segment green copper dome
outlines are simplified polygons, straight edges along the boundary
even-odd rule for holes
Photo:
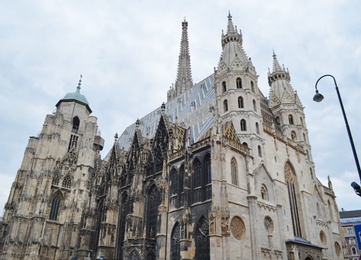
[[[75,100],[83,103],[87,105],[89,105],[89,104],[85,96],[81,94],[80,93],[80,86],[78,86],[75,92],[69,93],[66,94],[62,100],[64,101],[65,100]]]
[[[82,75],[81,74],[80,79],[78,85],[75,92],[67,93],[64,97],[63,99],[59,100],[59,101],[56,105],[57,108],[62,102],[76,102],[85,105],[88,110],[90,113],[92,112],[89,106],[89,103],[85,96],[80,93]]]

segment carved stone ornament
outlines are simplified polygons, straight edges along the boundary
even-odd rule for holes
[[[243,239],[245,236],[246,228],[245,230],[245,225],[243,221],[239,216],[236,216],[232,218],[230,226],[231,231],[234,237],[239,240]]]

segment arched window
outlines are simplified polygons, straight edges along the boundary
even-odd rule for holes
[[[261,196],[263,200],[269,200],[268,192],[267,187],[263,184],[261,187]]]
[[[226,83],[224,80],[222,83],[222,93],[226,92],[227,90]]]
[[[295,131],[291,131],[291,138],[294,142],[295,141],[297,140],[297,136]]]
[[[256,129],[256,133],[259,134],[260,134],[260,131],[258,122],[255,123]]]
[[[248,147],[248,144],[245,142],[244,142],[241,144],[245,146]]]
[[[193,188],[193,203],[197,202],[202,201],[202,181],[203,183],[202,176],[202,171],[201,163],[197,157],[193,163],[192,190]]]
[[[60,178],[58,173],[55,173],[52,180],[52,185],[58,186],[59,184],[59,180]]]
[[[147,223],[146,230],[146,234],[147,238],[151,239],[155,239],[155,238],[157,231],[157,225],[158,207],[160,203],[160,194],[156,186],[153,184],[150,188],[148,192],[147,205],[147,220],[146,218]]]
[[[251,81],[251,88],[252,92],[255,92],[254,83],[255,82]]]
[[[178,222],[176,222],[173,228],[173,230],[171,236],[171,260],[179,260],[181,259],[180,254],[180,226]]]
[[[261,157],[262,157],[262,150],[260,145],[258,145],[258,156]]]
[[[352,255],[356,255],[357,253],[357,251],[355,247],[352,247],[351,249]]]
[[[80,122],[79,118],[77,116],[73,118],[72,132],[74,133],[78,133]]]
[[[290,205],[291,214],[293,227],[294,235],[298,237],[302,237],[300,217],[299,207],[298,196],[299,193],[298,188],[298,184],[296,176],[294,169],[288,161],[285,166],[285,178],[287,186],[288,192],[288,197]]]
[[[228,110],[228,101],[226,100],[223,101],[224,112],[227,112]]]
[[[126,222],[121,220],[125,220],[127,215],[129,214],[130,208],[130,201],[127,193],[125,191],[121,196],[121,201],[120,206],[119,217],[118,236],[118,240],[119,242],[117,248],[118,246],[117,255],[117,259],[122,259],[123,257],[123,249],[126,226]],[[98,245],[98,240],[96,240],[95,247],[96,249]]]
[[[239,96],[238,99],[238,108],[244,108],[244,101],[242,96]]]
[[[210,251],[209,230],[209,226],[208,222],[204,216],[202,216],[198,222],[196,226],[194,231],[195,237],[195,259],[209,260],[210,258]]]
[[[246,122],[245,118],[244,120],[243,118],[240,122],[241,131],[247,131]]]
[[[212,187],[211,182],[212,184],[211,173],[211,158],[210,154],[208,154],[205,156],[204,163],[204,174],[203,174],[205,178],[204,179],[204,188],[205,192],[204,199],[206,200],[211,198],[212,197],[212,193],[211,189]]]
[[[178,200],[179,202],[179,206],[183,206],[184,204],[184,165],[181,165],[179,173],[179,190],[178,194],[179,198]]]
[[[300,119],[301,126],[304,126],[303,122],[303,118],[301,116]]]
[[[293,117],[291,114],[288,116],[289,122],[289,124],[292,125],[294,124]]]
[[[62,187],[70,189],[72,184],[70,175],[66,175],[63,180],[62,185]]]
[[[312,180],[313,178],[313,172],[311,167],[310,169],[310,176]]]
[[[239,185],[238,180],[238,176],[237,163],[235,159],[236,158],[232,158],[231,163],[231,180],[232,184],[239,186],[237,185]]]
[[[242,88],[242,79],[238,77],[236,80],[236,87],[238,88]]]
[[[170,187],[170,195],[171,205],[175,206],[173,207],[178,207],[178,202],[177,204],[178,197],[177,199],[178,191],[178,175],[176,169],[173,168],[170,173],[170,182],[171,180]]]
[[[51,208],[49,216],[49,220],[53,220],[55,221],[57,220],[60,206],[61,198],[59,194],[55,194],[57,195],[54,195],[53,200],[52,198]]]
[[[306,136],[304,132],[303,135],[303,139],[306,143]]]
[[[256,101],[255,100],[251,101],[253,102],[253,110],[257,112],[257,108]]]

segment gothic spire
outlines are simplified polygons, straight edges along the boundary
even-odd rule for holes
[[[273,65],[272,72],[268,72],[268,82],[270,87],[270,91],[269,95],[271,108],[280,104],[296,104],[302,107],[301,101],[299,99],[298,94],[294,90],[290,82],[291,78],[289,72],[285,68],[280,66],[275,53],[273,51]]]
[[[191,70],[190,56],[189,52],[188,31],[187,33],[188,23],[185,17],[182,23],[182,35],[178,65],[177,78],[175,84],[175,95],[177,96],[192,87],[193,85]]]

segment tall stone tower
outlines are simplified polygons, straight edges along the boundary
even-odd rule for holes
[[[222,52],[217,69],[215,73],[215,83],[217,99],[217,106],[221,121],[224,123],[228,121],[233,123],[235,130],[239,137],[242,143],[250,148],[252,155],[256,158],[261,158],[263,151],[263,142],[261,133],[262,125],[262,120],[260,104],[260,92],[258,88],[257,80],[258,76],[250,58],[246,54],[242,45],[243,42],[242,33],[233,25],[231,13],[228,15],[227,34],[222,34]],[[258,153],[256,157],[254,153]]]
[[[31,137],[25,151],[22,163],[12,187],[5,209],[4,222],[6,226],[1,227],[7,231],[3,243],[3,257],[7,259],[70,259],[73,249],[79,249],[79,231],[81,227],[83,209],[89,196],[90,188],[89,181],[100,152],[103,147],[104,141],[98,133],[97,118],[90,115],[92,111],[86,98],[80,92],[81,84],[80,80],[75,92],[66,94],[56,105],[56,112],[46,116],[41,133],[36,137]]]

